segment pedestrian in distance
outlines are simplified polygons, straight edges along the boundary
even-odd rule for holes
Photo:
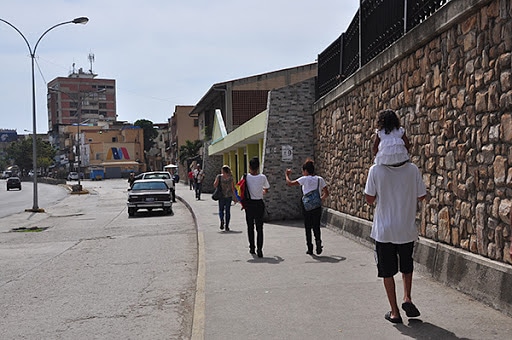
[[[249,168],[250,170],[245,179],[246,185],[246,190],[249,190],[250,198],[245,203],[245,211],[250,254],[257,254],[259,258],[263,257],[263,251],[264,235],[263,230],[265,206],[263,200],[264,194],[267,194],[270,187],[267,177],[259,172],[260,163],[258,158],[254,157],[249,162]],[[256,229],[256,243],[255,240],[255,227]]]
[[[400,122],[396,113],[392,110],[384,110],[379,113],[377,122],[378,130],[377,128],[373,148],[373,152],[375,156],[375,164],[393,165],[401,163],[409,160],[409,156],[408,152],[409,148],[409,141],[405,133],[404,128],[400,126]]]
[[[130,188],[130,190],[133,186],[133,184],[135,180],[135,175],[132,171],[129,176],[128,181]]]
[[[188,173],[189,189],[189,190],[193,190],[194,188],[194,173],[192,169],[190,169]]]
[[[285,174],[286,182],[288,186],[301,186],[303,195],[310,193],[312,191],[317,190],[321,192],[320,198],[322,202],[328,197],[329,193],[325,180],[321,177],[316,175],[315,172],[314,161],[307,159],[302,167],[302,176],[295,180],[290,180],[291,169],[286,169]],[[306,254],[313,255],[312,231],[315,239],[316,251],[318,255],[322,253],[323,249],[321,237],[320,221],[321,217],[322,209],[321,205],[318,207],[311,210],[306,210],[304,204],[301,204],[304,221],[307,250]]]
[[[413,303],[411,295],[413,271],[413,253],[414,245],[418,238],[418,232],[415,221],[417,209],[417,202],[423,200],[426,196],[426,191],[419,168],[411,162],[406,161],[400,164],[394,165],[375,164],[370,167],[365,188],[365,197],[368,204],[376,204],[371,232],[371,236],[375,241],[375,257],[377,264],[378,277],[382,278],[391,310],[385,314],[385,319],[393,323],[403,323],[397,302],[394,275],[401,271],[403,282],[403,299],[402,308],[409,318],[417,317],[421,314]]]
[[[204,170],[201,169],[201,165],[197,163],[195,171],[194,172],[194,178],[195,192],[196,200],[200,200],[201,199],[202,187],[202,183],[205,177]]]
[[[216,189],[219,185],[222,194],[218,201],[219,214],[220,222],[220,230],[230,231],[229,225],[231,216],[230,213],[231,203],[234,199],[236,205],[237,201],[235,191],[234,181],[230,167],[228,165],[224,165],[221,170],[221,174],[217,175],[213,184]]]

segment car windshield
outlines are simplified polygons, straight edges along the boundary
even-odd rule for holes
[[[170,179],[170,174],[166,173],[157,173],[155,174],[148,174],[143,178],[148,179]]]
[[[163,182],[135,182],[133,186],[132,190],[168,190],[167,185]]]

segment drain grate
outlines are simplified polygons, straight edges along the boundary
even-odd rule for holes
[[[40,232],[45,230],[49,228],[47,227],[39,227],[36,226],[32,227],[28,227],[30,228],[23,227],[15,228],[11,229],[11,232]]]

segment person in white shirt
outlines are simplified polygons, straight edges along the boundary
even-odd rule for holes
[[[264,239],[263,226],[263,220],[265,208],[263,200],[263,195],[268,193],[270,186],[266,176],[259,173],[260,162],[258,158],[254,157],[249,162],[249,172],[246,176],[246,187],[249,192],[249,198],[245,203],[245,210],[249,244],[250,254],[257,254],[258,257],[263,257],[263,243]],[[255,227],[256,229],[256,244],[255,241]]]
[[[201,168],[201,164],[197,164],[194,173],[195,192],[196,200],[200,200],[201,199],[202,187],[202,182],[205,176],[204,172]]]
[[[418,200],[423,200],[426,196],[426,191],[421,174],[417,166],[405,160],[405,163],[394,165],[382,165],[376,164],[370,167],[365,188],[365,197],[368,204],[376,203],[372,228],[371,236],[375,241],[375,256],[377,263],[378,277],[382,277],[385,289],[391,310],[385,314],[385,319],[393,323],[402,323],[396,296],[394,276],[399,270],[402,274],[404,293],[402,308],[408,317],[417,317],[421,314],[412,301],[411,294],[413,270],[413,254],[414,244],[418,237],[418,233],[415,221]]]
[[[289,176],[293,170],[287,168],[285,172],[287,186],[302,186],[303,195],[315,190],[319,190],[321,194],[320,197],[322,201],[329,195],[328,189],[325,181],[322,177],[315,175],[315,169],[313,161],[308,159],[302,166],[302,173],[303,175],[296,180],[290,180]],[[304,218],[305,232],[306,236],[307,254],[312,255],[313,253],[313,245],[311,232],[313,231],[316,247],[316,252],[319,256],[323,250],[321,235],[320,223],[322,210],[321,206],[307,212],[303,205],[302,210]]]

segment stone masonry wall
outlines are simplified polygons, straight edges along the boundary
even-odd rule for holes
[[[337,211],[366,220],[372,220],[374,208],[364,202],[364,188],[368,170],[374,160],[371,152],[378,111],[389,108],[396,110],[411,142],[412,161],[421,169],[429,196],[418,213],[421,235],[429,239],[447,244],[495,260],[512,263],[508,251],[511,229],[508,216],[512,202],[512,6],[510,0],[478,1],[453,0],[444,7],[455,9],[459,7],[457,20],[445,19],[448,10],[444,8],[397,43],[394,50],[386,51],[363,68],[346,84],[341,84],[340,95],[315,107],[314,126],[315,162],[328,181],[331,194],[326,206]],[[430,22],[434,34],[419,45],[420,30],[426,31]],[[406,53],[392,54],[404,46],[414,46]],[[286,123],[278,123],[283,131],[287,128]],[[364,78],[360,73],[371,74]],[[370,67],[379,71],[369,72]],[[279,169],[279,177],[285,169]],[[444,19],[443,26],[437,23]],[[302,138],[304,144],[308,139]]]
[[[300,201],[302,195],[300,187],[287,187],[285,179],[285,169],[290,167],[293,171],[291,177],[295,179],[302,175],[302,164],[308,158],[313,158],[313,123],[312,106],[315,94],[315,77],[305,81],[269,92],[267,125],[264,140],[263,171],[267,177],[271,186],[269,194],[265,196],[265,202],[268,214],[268,220],[296,219],[302,217]]]

